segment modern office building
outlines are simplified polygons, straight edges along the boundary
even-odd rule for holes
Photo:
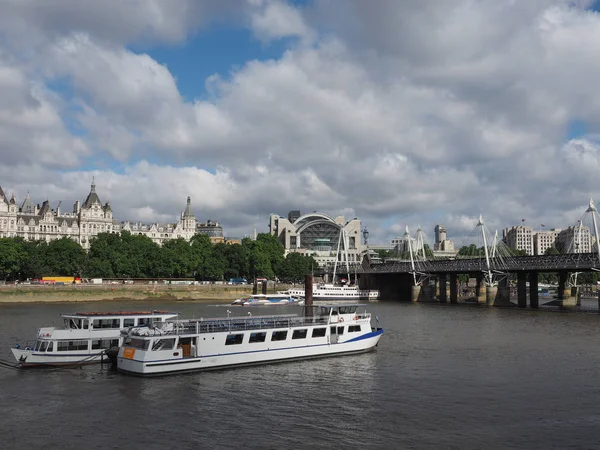
[[[361,221],[355,217],[347,222],[342,215],[334,218],[322,213],[315,212],[301,215],[299,211],[290,211],[287,219],[277,214],[270,214],[269,229],[271,234],[277,236],[285,249],[285,253],[296,252],[313,256],[320,266],[335,263],[339,242],[340,248],[344,248],[343,238],[340,243],[340,236],[346,236],[346,245],[349,262],[360,261],[360,255],[366,247],[361,244]]]
[[[446,228],[442,225],[436,225],[434,230],[435,234],[435,241],[433,251],[434,257],[455,257],[458,251],[455,248],[453,241],[447,239],[447,235]]]

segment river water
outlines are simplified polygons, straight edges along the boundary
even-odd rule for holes
[[[498,309],[463,305],[436,305],[380,302],[367,305],[369,310],[378,315],[385,332],[376,351],[368,354],[180,375],[148,379],[125,376],[98,365],[74,369],[13,371],[0,369],[0,434],[3,448],[164,449],[177,448],[268,449],[303,448],[459,449],[510,448],[533,449],[600,448],[600,314]],[[181,312],[183,316],[207,317],[224,316],[228,308],[234,313],[245,314],[248,309],[188,302],[110,303],[0,305],[0,359],[11,359],[10,346],[33,337],[39,326],[60,325],[60,312],[118,309],[164,308]],[[290,313],[284,306],[260,309],[266,313]]]

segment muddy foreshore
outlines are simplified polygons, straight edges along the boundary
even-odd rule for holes
[[[239,286],[223,285],[196,285],[192,286],[170,285],[70,285],[62,286],[40,285],[0,286],[0,303],[70,302],[124,301],[139,300],[158,300],[162,299],[169,300],[192,301],[230,301],[243,296],[252,294],[252,285]],[[268,294],[287,289],[287,285],[280,285],[269,289]]]

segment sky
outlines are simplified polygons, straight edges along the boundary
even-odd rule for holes
[[[599,3],[589,0],[444,0],[416,2],[411,0],[103,0],[0,0],[0,186],[21,203],[29,191],[34,202],[69,205],[86,197],[94,176],[100,200],[109,202],[120,221],[174,222],[191,196],[195,217],[220,221],[229,237],[268,231],[269,213],[285,216],[291,210],[358,217],[370,232],[369,243],[382,243],[420,225],[432,241],[434,225],[443,224],[458,244],[472,235],[480,213],[491,230],[525,223],[537,229],[575,225],[586,209],[589,198],[600,200],[600,22]]]

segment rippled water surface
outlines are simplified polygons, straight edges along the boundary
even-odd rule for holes
[[[372,312],[378,314],[386,331],[376,351],[368,354],[145,379],[121,375],[97,364],[79,369],[11,371],[0,369],[0,432],[3,448],[167,449],[212,448],[282,449],[287,448],[444,448],[448,449],[515,448],[600,448],[600,314],[496,309],[471,306],[410,304],[378,302],[366,306]],[[137,303],[0,305],[0,359],[12,359],[9,349],[16,342],[33,338],[39,326],[60,325],[60,312],[91,310],[164,308],[181,312],[183,316],[203,317],[225,315],[228,307],[182,302]],[[280,307],[260,311],[289,313],[291,309]],[[247,309],[229,307],[234,313],[245,314]]]

